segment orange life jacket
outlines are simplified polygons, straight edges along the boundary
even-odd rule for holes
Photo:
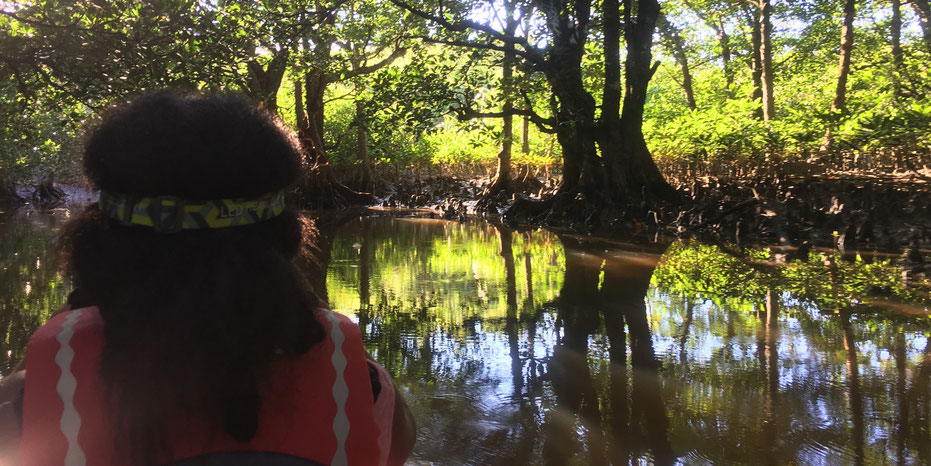
[[[240,444],[224,433],[197,423],[184,423],[185,428],[169,434],[170,451],[166,462],[218,452],[257,451],[281,453],[333,465],[366,465],[385,464],[388,445],[375,420],[371,380],[358,326],[343,315],[320,309],[317,316],[326,330],[326,338],[297,359],[273,364],[273,382],[263,394],[258,433],[249,441]],[[129,464],[114,447],[112,414],[99,373],[99,363],[103,342],[103,321],[96,307],[90,307],[62,313],[41,327],[31,338],[27,347],[27,379],[23,405],[22,459],[24,466],[103,466]]]

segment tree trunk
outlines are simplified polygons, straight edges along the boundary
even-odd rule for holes
[[[598,183],[588,182],[587,196],[592,199],[598,199],[601,203],[611,205],[622,202],[626,187],[622,184],[620,192],[610,184],[614,181],[624,184],[627,180],[611,180],[608,170],[613,164],[617,164],[623,150],[621,145],[624,141],[621,123],[621,101],[622,97],[620,49],[621,31],[621,12],[618,0],[604,0],[603,5],[604,22],[605,80],[603,92],[601,116],[602,138],[601,144],[602,161],[597,166],[597,172],[585,178]],[[625,0],[625,11],[628,15],[625,19],[629,20],[629,0]],[[627,49],[631,49],[630,43]]]
[[[687,105],[690,110],[694,110],[697,108],[692,84],[692,79],[689,67],[684,43],[678,30],[674,25],[669,22],[665,16],[661,14],[657,19],[657,27],[663,37],[663,42],[667,49],[673,56],[680,67],[682,74],[682,79],[681,86],[684,90]],[[728,81],[728,86],[730,85],[730,81]]]
[[[530,152],[529,133],[530,118],[526,115],[524,115],[522,121],[521,146],[521,153],[527,156]],[[530,25],[531,14],[525,14],[526,21],[523,27],[525,40],[529,41],[531,24]]]
[[[855,0],[845,0],[844,7],[840,49],[838,78],[835,96],[831,106],[831,112],[842,111],[846,108],[846,86],[850,69],[850,65],[853,42],[853,23],[855,15]]]
[[[559,103],[556,115],[557,139],[563,151],[563,176],[558,193],[573,191],[580,183],[583,171],[583,166],[595,160],[597,156],[594,138],[594,125],[595,101],[585,89],[581,72],[581,60],[584,44],[562,38],[575,36],[570,31],[559,35],[552,49],[547,74]]]
[[[513,143],[513,103],[512,90],[513,69],[515,58],[513,42],[506,42],[502,65],[502,85],[506,94],[502,110],[503,115],[503,123],[501,148],[497,157],[497,167],[495,177],[488,195],[493,195],[500,191],[509,189],[511,181],[511,159]],[[506,8],[507,22],[505,28],[505,35],[513,38],[518,24],[514,17],[514,1],[506,1]]]
[[[665,181],[652,158],[642,133],[642,122],[648,83],[655,71],[652,61],[651,45],[659,6],[656,0],[642,0],[632,6],[633,0],[624,0],[627,52],[625,65],[626,91],[621,110],[619,45],[621,22],[617,0],[608,0],[603,3],[604,13],[605,84],[600,120],[595,120],[596,101],[587,90],[582,79],[581,63],[585,48],[591,3],[587,0],[576,0],[572,7],[553,5],[551,0],[539,0],[541,10],[545,12],[553,39],[542,67],[558,104],[555,114],[556,135],[563,152],[563,179],[555,196],[538,204],[519,201],[507,212],[506,217],[521,216],[539,220],[544,213],[549,220],[554,214],[562,217],[561,223],[581,228],[615,224],[623,217],[640,218],[659,200],[673,200],[676,193]],[[631,17],[636,10],[636,21]]]
[[[299,132],[303,130],[307,127],[307,121],[304,108],[303,91],[303,86],[302,82],[299,78],[294,80],[293,85],[294,89],[295,101],[294,107],[295,113],[295,120],[296,126]]]
[[[620,42],[621,38],[620,5],[618,0],[604,0],[603,5],[605,26],[604,27],[605,79],[602,103],[602,124],[607,128],[616,129],[620,121],[620,107],[622,94],[621,81]]]
[[[305,74],[305,100],[307,120],[307,135],[313,147],[307,147],[311,165],[319,165],[328,163],[325,153],[324,128],[324,96],[328,81],[322,70],[309,69]]]
[[[515,59],[515,47],[512,41],[505,42],[502,63],[502,70],[501,89],[504,94],[504,102],[502,108],[502,133],[500,150],[497,156],[497,165],[495,174],[491,184],[476,205],[476,210],[485,213],[497,214],[499,205],[503,203],[511,192],[512,176],[511,163],[513,144],[513,71]],[[505,5],[505,13],[506,21],[504,35],[513,39],[519,22],[514,17],[516,0],[506,0]]]
[[[642,130],[643,117],[649,83],[658,65],[652,63],[652,42],[656,20],[660,10],[659,3],[655,0],[638,0],[636,7],[637,15],[635,21],[631,21],[631,14],[634,7],[633,0],[625,0],[624,5],[625,26],[624,30],[627,47],[625,66],[625,93],[620,121],[620,132],[622,139],[621,152],[613,150],[602,151],[608,165],[609,178],[614,184],[614,190],[628,197],[627,204],[646,201],[643,195],[669,199],[673,197],[674,191],[667,183],[658,169],[646,144]],[[647,202],[645,206],[653,203]]]
[[[853,23],[855,15],[855,0],[845,0],[844,4],[843,19],[841,34],[838,77],[835,95],[830,108],[831,117],[827,127],[821,149],[823,151],[828,151],[831,146],[832,138],[831,134],[832,130],[840,116],[846,110],[846,94],[847,82],[850,69],[850,65],[853,42]]]
[[[304,50],[310,53],[309,62],[303,70],[304,88],[304,104],[306,108],[306,123],[301,131],[308,169],[298,191],[303,196],[303,200],[312,208],[323,209],[341,208],[356,205],[373,203],[375,199],[373,195],[354,191],[337,180],[326,155],[327,148],[324,134],[325,102],[324,98],[327,86],[337,78],[328,74],[325,64],[331,63],[331,52],[336,42],[336,34],[329,27],[336,23],[337,15],[335,10],[322,7],[319,2],[315,2],[317,9],[317,25],[322,27],[311,37],[304,36],[301,40]],[[377,70],[404,54],[405,48],[394,50],[387,59],[372,67],[363,67],[346,73],[354,76]],[[360,131],[365,132],[364,123],[360,123]]]
[[[731,58],[731,52],[729,40],[729,36],[724,29],[723,24],[722,24],[714,30],[719,41],[719,44],[721,48],[721,55],[726,86],[729,92],[733,84],[734,78],[734,72],[730,64]]]
[[[597,159],[594,129],[595,100],[587,91],[582,80],[581,63],[584,54],[591,9],[590,0],[572,0],[572,6],[567,6],[554,0],[537,0],[538,8],[545,13],[548,27],[553,38],[548,56],[542,67],[552,92],[557,140],[562,148],[563,166],[562,179],[556,195],[574,192],[579,186],[585,165]],[[570,9],[575,14],[573,19],[569,17]]]
[[[762,64],[762,72],[761,76],[762,86],[763,110],[763,117],[765,121],[770,121],[775,118],[773,81],[772,47],[771,40],[772,30],[771,17],[773,8],[770,0],[760,0],[759,6],[760,8],[760,56]]]
[[[247,91],[249,96],[257,102],[264,108],[273,114],[277,114],[277,94],[287,67],[289,53],[287,49],[276,52],[266,68],[254,60],[247,63],[248,76]]]
[[[928,0],[909,0],[909,2],[913,7],[920,19],[919,23],[922,31],[925,48],[931,54],[931,2]]]
[[[760,102],[759,106],[754,113],[757,119],[763,119],[764,116],[762,104],[763,97],[762,62],[761,50],[762,46],[760,19],[760,13],[758,9],[754,9],[749,14],[749,18],[751,29],[751,44],[752,48],[750,65],[753,84],[753,88],[751,97],[754,102]]]
[[[891,44],[891,53],[893,65],[893,94],[896,101],[901,97],[902,93],[900,80],[903,69],[903,54],[900,43],[902,22],[901,13],[901,0],[891,0],[892,8],[892,15],[890,28]]]
[[[356,103],[356,122],[357,126],[356,131],[356,140],[357,155],[361,165],[358,188],[369,193],[374,190],[374,183],[373,162],[370,155],[367,140],[367,116],[364,101],[358,100]]]
[[[530,154],[529,137],[529,123],[530,125],[529,117],[524,116],[522,121],[521,144],[521,153],[525,155]]]
[[[726,87],[729,91],[733,83],[734,75],[730,65],[731,57],[731,51],[729,37],[724,26],[724,22],[719,20],[716,15],[710,15],[706,13],[704,8],[700,8],[692,5],[687,0],[684,4],[713,30],[721,48],[721,56]]]
[[[323,134],[324,106],[324,94],[328,80],[321,70],[311,69],[304,73],[305,85],[305,99],[307,119],[306,126],[299,131],[306,156],[306,171],[298,189],[298,193],[303,203],[311,209],[339,209],[354,205],[372,204],[375,199],[373,195],[354,191],[337,180],[326,155]]]

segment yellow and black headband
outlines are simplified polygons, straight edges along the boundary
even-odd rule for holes
[[[184,230],[232,227],[253,224],[271,219],[281,214],[285,209],[284,193],[280,191],[253,198],[224,199],[201,201],[190,201],[171,196],[142,197],[109,193],[101,191],[98,205],[100,210],[104,215],[125,225],[148,226],[161,233],[172,233]]]

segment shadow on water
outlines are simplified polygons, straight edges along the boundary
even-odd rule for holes
[[[931,288],[919,283],[903,284],[902,270],[887,258],[814,251],[794,262],[775,263],[764,247],[734,249],[697,243],[625,244],[545,231],[512,231],[487,224],[393,217],[351,217],[322,227],[320,244],[327,271],[314,285],[325,291],[331,307],[358,320],[369,351],[390,370],[409,400],[421,431],[412,464],[653,464],[727,462],[762,464],[928,464],[931,460]],[[68,285],[49,268],[49,244],[65,213],[0,219],[0,330],[4,331],[0,361],[7,366],[21,356],[26,338],[64,298]]]

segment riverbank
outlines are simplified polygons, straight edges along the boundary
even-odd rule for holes
[[[733,243],[760,241],[792,248],[827,247],[853,251],[869,244],[869,249],[899,254],[931,244],[931,172],[924,168],[917,170],[819,170],[801,174],[778,170],[781,174],[768,176],[745,172],[732,176],[718,176],[707,173],[671,173],[669,179],[681,199],[613,223],[585,221],[596,216],[579,211],[578,217],[507,219],[504,215],[517,200],[534,201],[552,197],[558,188],[558,171],[518,168],[509,190],[499,194],[482,208],[476,206],[491,184],[491,178],[483,173],[441,174],[392,169],[376,172],[383,182],[373,207],[384,209],[414,209],[418,215],[453,220],[481,217],[513,227],[563,227],[580,233],[606,236],[663,235],[700,238]],[[82,185],[56,185],[51,187],[15,188],[7,198],[7,207],[26,202],[36,205],[94,201],[95,194]],[[62,194],[60,200],[46,193],[56,191]]]
[[[758,241],[771,242],[790,247],[803,247],[808,244],[855,251],[861,245],[869,244],[872,250],[900,253],[909,248],[931,243],[931,176],[921,171],[881,173],[831,171],[820,174],[742,177],[722,177],[702,176],[673,184],[681,198],[679,203],[670,203],[644,216],[614,225],[596,225],[556,218],[531,219],[527,226],[557,226],[592,234],[667,234],[679,236],[695,236],[729,242]],[[382,207],[424,209],[441,218],[462,219],[472,216],[484,216],[493,221],[505,221],[501,216],[516,199],[539,200],[553,195],[557,187],[557,179],[540,177],[522,180],[497,199],[497,210],[479,212],[475,205],[491,183],[487,177],[466,179],[442,176],[428,178],[404,178],[393,182],[394,191],[382,194],[378,204]]]

